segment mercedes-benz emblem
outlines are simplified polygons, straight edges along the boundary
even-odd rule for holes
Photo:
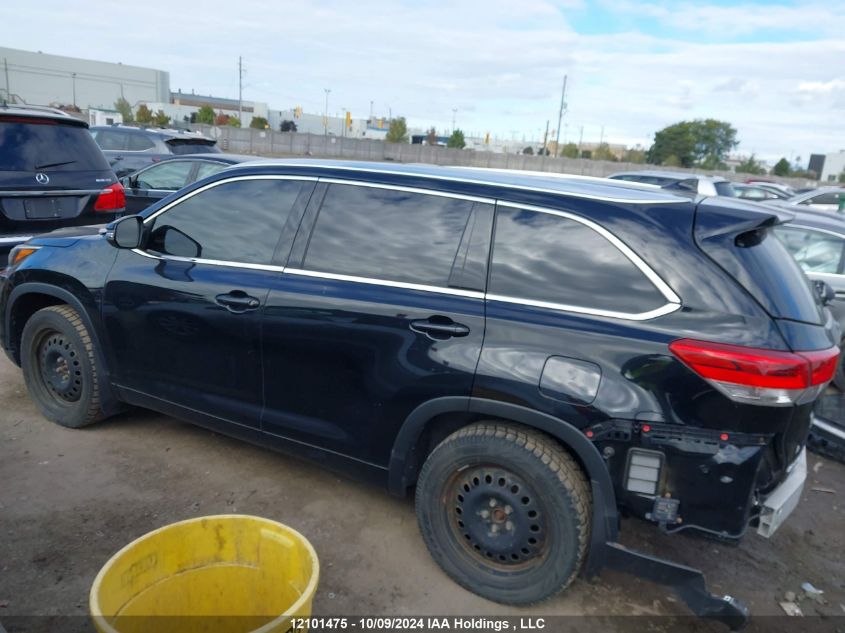
[[[49,178],[47,174],[38,172],[35,177],[36,181],[40,184],[45,185],[49,183]]]

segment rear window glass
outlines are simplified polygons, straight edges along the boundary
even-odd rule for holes
[[[67,171],[108,170],[109,166],[100,149],[85,127],[52,122],[36,123],[23,122],[18,119],[11,121],[0,118],[0,171],[46,171],[50,172]]]
[[[736,197],[736,192],[732,184],[729,182],[721,181],[723,182],[714,182],[715,188],[719,196]]]
[[[177,154],[181,155],[188,154],[211,153],[220,153],[221,150],[211,141],[195,140],[168,140],[167,144],[170,148],[173,154]]]

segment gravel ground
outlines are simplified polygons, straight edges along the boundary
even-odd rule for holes
[[[148,531],[171,522],[200,515],[237,512],[265,516],[291,525],[310,538],[320,556],[321,578],[313,612],[323,615],[441,615],[596,616],[574,620],[578,631],[639,630],[725,630],[719,625],[686,618],[687,610],[667,589],[618,573],[606,572],[592,581],[578,579],[567,592],[532,608],[516,609],[490,603],[454,585],[431,560],[418,533],[411,500],[391,497],[383,490],[340,477],[314,465],[203,430],[156,413],[138,410],[81,431],[63,429],[44,420],[30,402],[19,370],[2,357],[0,367],[0,622],[12,632],[18,616],[84,616],[90,584],[102,564],[120,547]],[[661,535],[652,526],[633,520],[623,521],[624,544],[704,569],[712,592],[735,595],[746,602],[765,629],[808,630],[809,625],[845,630],[845,561],[842,554],[845,541],[845,466],[813,455],[808,461],[809,477],[800,506],[771,541],[751,533],[737,548],[691,537]],[[804,600],[800,604],[804,614],[824,617],[796,619],[762,617],[783,615],[777,602],[787,590],[798,593],[806,580],[825,592],[826,605]]]

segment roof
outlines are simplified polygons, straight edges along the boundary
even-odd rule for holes
[[[163,157],[160,161],[186,160],[203,160],[213,162],[232,164],[238,164],[246,162],[259,160],[259,157],[251,155],[246,155],[219,153],[207,153],[181,154],[174,154]]]
[[[544,192],[623,203],[646,204],[689,203],[689,198],[658,189],[633,186],[626,182],[572,175],[473,168],[375,162],[308,159],[262,159],[232,167],[228,171],[259,167],[287,167],[320,172],[325,170],[327,176],[341,172],[359,172],[363,174],[379,174],[438,180],[450,182],[476,184]]]
[[[100,126],[92,126],[91,130],[106,130],[117,129],[127,131],[134,133],[155,134],[169,139],[174,138],[178,138],[204,140],[216,143],[216,141],[198,132],[169,128],[147,127],[140,127],[125,125],[102,125]]]
[[[680,172],[664,170],[633,170],[614,173],[610,177],[625,175],[634,175],[649,176],[667,178],[675,178],[679,180],[702,179],[713,181],[728,181],[724,177],[718,176],[710,176],[702,174],[687,172]]]
[[[834,231],[845,236],[845,215],[828,211],[804,210],[797,210],[790,210],[794,217],[792,223],[809,227]]]
[[[88,127],[87,122],[59,109],[45,106],[40,106],[21,104],[9,104],[0,102],[0,114],[14,116],[40,118],[47,118],[56,120],[60,120],[67,123],[84,127]]]

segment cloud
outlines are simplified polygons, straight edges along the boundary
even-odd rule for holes
[[[614,13],[603,16],[593,3],[540,0],[467,0],[460,2],[395,0],[242,2],[234,12],[229,2],[206,0],[200,12],[195,5],[145,0],[145,12],[161,19],[126,19],[108,2],[89,2],[85,11],[60,0],[42,0],[37,25],[21,3],[0,3],[5,46],[165,69],[171,73],[171,88],[229,97],[237,95],[237,57],[242,54],[246,70],[244,96],[281,109],[299,105],[309,112],[323,112],[326,88],[331,88],[329,111],[351,110],[354,117],[368,115],[372,99],[376,115],[405,115],[412,127],[450,129],[454,107],[459,127],[471,133],[491,132],[510,139],[512,129],[530,136],[556,123],[563,75],[568,74],[568,109],[560,139],[575,140],[598,141],[603,127],[606,141],[650,144],[656,130],[683,119],[713,117],[731,122],[739,131],[742,151],[778,157],[791,148],[804,155],[828,149],[832,138],[845,136],[845,118],[835,112],[844,102],[839,60],[845,59],[845,6],[831,4],[715,6],[703,4],[609,0],[603,6]],[[611,18],[638,18],[615,32],[577,30],[578,18],[592,15],[600,26]],[[729,33],[787,33],[742,41],[725,40]],[[80,38],[79,33],[91,32],[91,15],[97,15],[96,37]]]

